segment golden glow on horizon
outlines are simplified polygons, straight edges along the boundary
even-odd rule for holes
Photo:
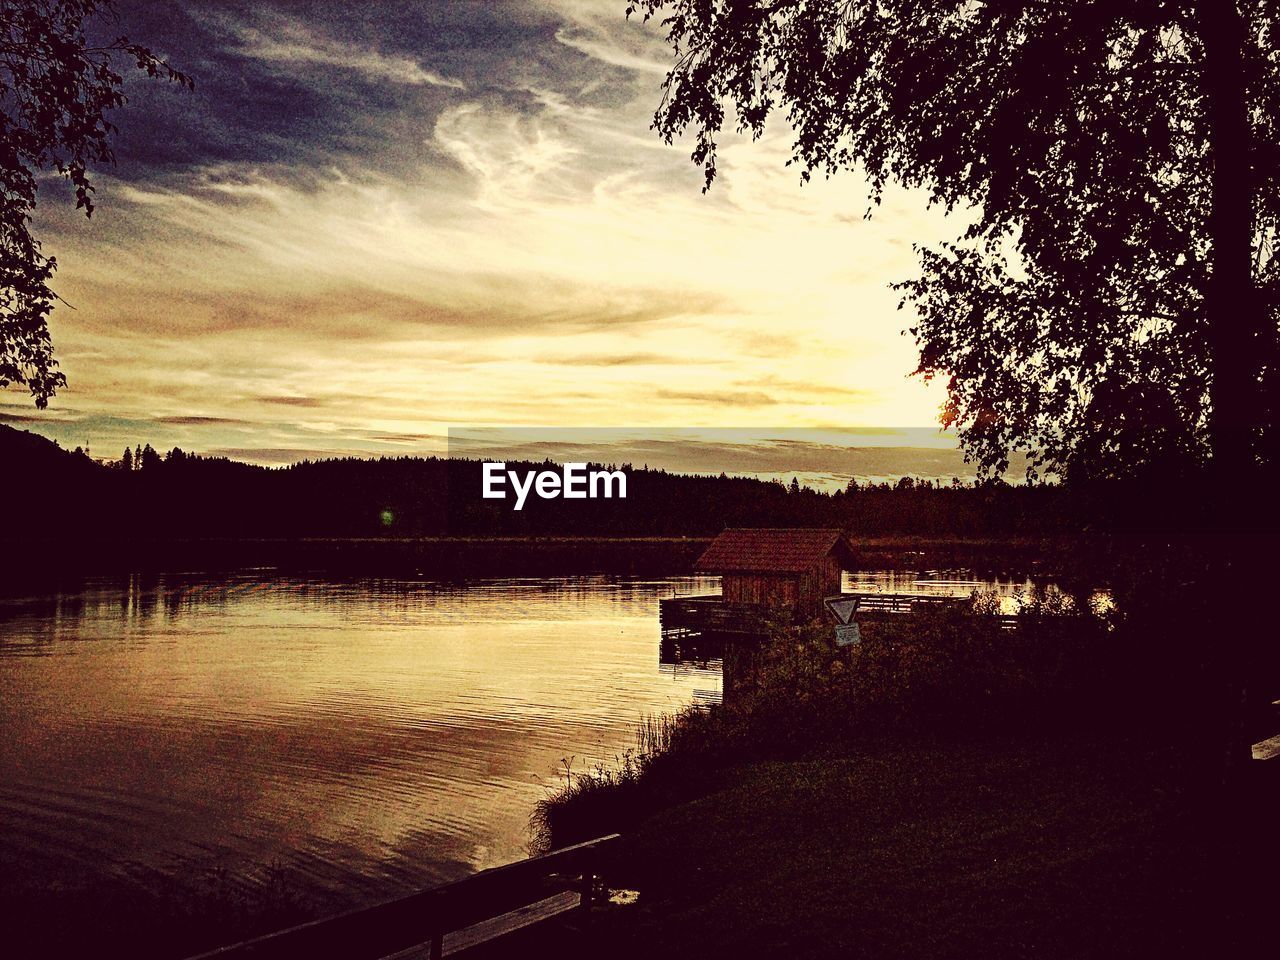
[[[926,426],[936,423],[943,390],[909,377],[917,356],[890,284],[915,273],[911,244],[950,237],[960,229],[913,195],[894,194],[868,222],[866,185],[854,174],[801,187],[783,135],[723,147],[720,181],[704,196],[685,144],[666,148],[646,129],[665,49],[652,29],[646,36],[597,5],[551,4],[567,16],[562,45],[642,78],[615,107],[576,107],[559,91],[528,86],[537,108],[517,110],[447,78],[418,85],[450,100],[421,134],[421,158],[392,168],[355,158],[345,168],[319,170],[303,185],[292,169],[223,164],[193,169],[159,184],[102,183],[102,208],[90,225],[54,214],[51,247],[59,259],[58,290],[77,310],[58,309],[52,326],[69,385],[47,415],[154,425],[140,440],[249,454],[250,450],[350,452],[435,452],[453,424],[542,424],[558,426]],[[285,45],[261,45],[253,55],[295,66],[308,36],[298,29]],[[318,56],[334,57],[332,41],[317,41]],[[3,397],[10,412],[21,394]]]

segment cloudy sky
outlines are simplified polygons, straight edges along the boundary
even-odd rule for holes
[[[60,264],[56,289],[71,306],[58,308],[51,326],[69,386],[40,414],[16,391],[0,392],[0,419],[106,455],[141,441],[277,464],[326,454],[441,453],[448,431],[478,426],[745,428],[760,432],[837,427],[854,447],[888,428],[920,428],[901,443],[951,450],[953,441],[935,434],[942,389],[909,377],[916,355],[889,283],[914,274],[913,243],[933,243],[960,232],[914,194],[891,194],[867,221],[867,188],[856,173],[802,187],[781,126],[760,143],[726,141],[716,185],[705,196],[687,144],[665,145],[648,129],[670,55],[656,26],[623,19],[624,0],[539,0],[397,3],[123,3],[121,27],[197,77],[196,94],[130,79],[115,168],[99,177],[99,210],[88,223],[47,190],[38,227]]]

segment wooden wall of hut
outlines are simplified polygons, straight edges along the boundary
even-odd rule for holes
[[[725,573],[722,578],[722,595],[725,602],[732,604],[746,604],[789,607],[797,604],[799,599],[799,576],[795,574],[749,573]]]
[[[725,573],[722,577],[722,595],[725,603],[760,605],[793,609],[807,614],[819,611],[822,599],[840,592],[842,570],[839,562],[834,557],[827,557],[818,565],[802,573]]]
[[[798,595],[796,602],[798,606],[807,611],[819,611],[823,599],[840,593],[842,584],[842,568],[840,562],[832,556],[827,556],[821,563],[800,575]]]

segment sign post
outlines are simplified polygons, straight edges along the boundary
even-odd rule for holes
[[[835,631],[835,640],[838,647],[857,646],[862,642],[859,625],[856,616],[860,602],[860,596],[841,596],[826,598],[823,603],[836,622]]]

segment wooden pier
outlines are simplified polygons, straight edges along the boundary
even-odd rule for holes
[[[852,622],[839,624],[852,630],[853,625],[938,607],[971,604],[970,597],[867,592],[841,593],[842,571],[856,568],[856,551],[840,530],[823,528],[728,528],[716,537],[694,564],[694,571],[721,576],[722,594],[668,598],[660,601],[659,611],[662,639],[675,644],[704,639],[767,638],[782,622],[801,623],[816,617],[848,619],[846,613],[836,613],[830,604],[844,600],[858,600]],[[1017,618],[993,613],[1002,627],[1013,627]]]
[[[754,605],[725,602],[721,594],[700,596],[667,598],[659,601],[659,618],[663,637],[679,639],[712,635],[730,635],[755,636],[767,631],[767,609]]]
[[[721,594],[668,598],[659,601],[659,619],[663,637],[677,640],[709,636],[740,637],[763,637],[768,635],[770,622],[777,617],[777,612],[759,605],[726,602]],[[875,621],[949,605],[967,605],[971,598],[918,594],[860,593],[840,593],[838,598],[859,600],[856,618],[859,622]],[[1016,622],[1016,616],[996,615],[1002,627],[1011,628]]]

